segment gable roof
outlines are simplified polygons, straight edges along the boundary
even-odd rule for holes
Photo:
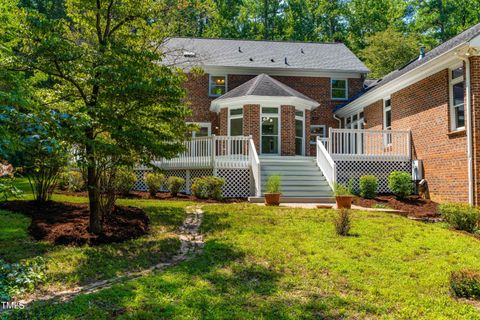
[[[261,74],[233,89],[216,99],[217,101],[232,98],[246,96],[253,96],[276,97],[296,97],[302,99],[311,101],[316,103],[316,101],[293,89],[281,82],[265,74]]]
[[[197,38],[170,38],[162,45],[166,55],[165,59],[170,63],[211,66],[222,67],[247,67],[251,68],[299,70],[353,72],[366,73],[370,70],[342,43],[324,43],[250,40],[217,39]]]
[[[351,100],[349,102],[339,106],[333,111],[335,111],[347,105],[357,99],[361,96],[370,93],[395,80],[405,74],[419,67],[428,63],[434,59],[467,42],[468,42],[480,34],[480,23],[475,25],[454,37],[425,53],[424,57],[420,59],[418,58],[410,62],[404,66],[398,69],[393,71],[382,78],[371,82],[362,93],[356,96]]]
[[[318,102],[299,92],[291,88],[285,84],[273,78],[266,74],[260,74],[212,101],[211,108],[214,111],[218,111],[222,106],[226,106],[250,104],[259,104],[272,103],[276,105],[294,105],[297,107],[311,109],[318,106]]]

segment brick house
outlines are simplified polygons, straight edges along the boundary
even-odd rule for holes
[[[188,79],[185,84],[192,115],[188,121],[198,124],[199,128],[186,143],[187,152],[174,159],[157,161],[156,165],[164,169],[168,175],[179,175],[186,178],[185,192],[189,192],[192,177],[212,174],[225,177],[224,195],[232,197],[261,196],[268,176],[274,174],[282,175],[282,193],[292,201],[324,201],[331,198],[333,182],[355,179],[364,174],[375,174],[380,180],[380,192],[389,192],[386,179],[391,170],[411,170],[412,159],[423,160],[424,175],[434,200],[479,203],[480,171],[480,148],[475,148],[480,137],[480,57],[476,56],[480,40],[480,25],[476,25],[463,33],[426,53],[421,53],[418,59],[378,80],[366,80],[369,70],[344,44],[185,38],[173,38],[165,43],[166,60],[188,71]],[[192,72],[196,66],[203,69],[203,73]],[[138,188],[145,187],[140,180]]]

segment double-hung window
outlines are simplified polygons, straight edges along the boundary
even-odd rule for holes
[[[326,127],[325,125],[311,125],[310,128],[310,144],[316,144],[316,141],[317,137],[320,138],[321,141],[326,141],[327,134]]]
[[[383,124],[384,130],[390,130],[392,129],[391,108],[391,99],[386,99],[384,100],[383,119]],[[391,133],[386,133],[384,139],[384,141],[386,145],[390,145],[392,142],[392,137]]]
[[[217,97],[222,95],[226,93],[227,89],[227,77],[223,75],[222,76],[210,75],[209,76],[209,96],[213,97]]]
[[[464,76],[464,71],[463,66],[450,70],[450,81],[449,85],[450,93],[450,108],[451,130],[456,131],[461,130],[465,128],[464,100],[465,95]]]
[[[229,112],[229,136],[242,136],[243,134],[243,110],[242,108],[239,108],[235,109],[230,109]]]
[[[344,100],[348,99],[348,91],[347,80],[343,79],[342,80],[336,79],[332,79],[331,82],[331,98],[335,100]]]

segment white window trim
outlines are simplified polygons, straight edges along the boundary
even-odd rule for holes
[[[201,128],[207,128],[208,130],[208,136],[211,136],[212,131],[211,130],[211,123],[209,122],[185,122],[188,124],[194,124]],[[196,132],[194,131],[192,131],[192,138],[195,138],[196,136]]]
[[[302,138],[302,146],[301,155],[304,156],[305,154],[306,137],[305,116],[305,111],[295,109],[295,112],[300,111],[302,111],[302,116],[297,116],[295,113],[295,120],[301,120],[302,122],[302,133],[303,131]],[[295,134],[295,139],[297,139],[297,137]],[[280,135],[281,137],[281,134]]]
[[[274,107],[278,109],[278,113],[277,114],[267,113],[263,113],[262,111],[264,106],[260,106],[260,138],[259,136],[260,141],[259,142],[260,152],[259,154],[263,156],[276,156],[281,155],[282,138],[281,140],[282,135],[281,116],[281,106],[277,107]],[[278,117],[278,153],[274,154],[264,154],[262,148],[263,127],[262,126],[262,117],[267,116],[271,116],[273,115],[274,117]]]
[[[227,109],[228,115],[228,121],[227,125],[228,127],[228,136],[231,136],[231,119],[243,119],[244,113],[244,112],[243,108],[230,108],[232,109]],[[231,115],[230,112],[232,110],[237,110],[235,109],[240,109],[242,110],[242,114],[236,115]],[[243,121],[242,124],[242,136],[244,135],[243,130]]]
[[[324,129],[325,136],[320,138],[327,138],[327,126],[325,125],[310,125],[310,137],[313,136],[320,136],[316,134],[314,134],[312,135],[311,129],[314,128],[318,128],[323,127]],[[316,144],[316,138],[315,141],[310,141],[311,146]]]
[[[348,100],[348,79],[340,78],[331,78],[330,81],[330,88],[331,100],[342,100],[340,101]],[[334,98],[333,95],[333,81],[337,81],[340,80],[345,81],[345,97],[343,98]]]
[[[226,74],[209,74],[208,85],[208,96],[211,97],[218,97],[222,95],[216,95],[211,93],[212,85],[212,77],[224,77],[225,79],[225,93],[229,92],[228,91],[228,75]]]
[[[347,129],[353,129],[353,128],[355,124],[357,125],[357,129],[361,129],[359,128],[364,125],[365,121],[364,120],[364,116],[362,117],[361,118],[360,114],[365,112],[364,111],[363,109],[357,113],[352,114],[348,116],[344,117],[342,126]],[[348,125],[350,126],[347,126],[347,119],[350,119],[350,123]],[[356,114],[357,118],[354,122],[353,118]]]
[[[392,104],[391,97],[387,97],[383,99],[383,130],[392,130]],[[385,134],[384,139],[384,145],[387,147],[392,145],[392,141],[391,134]],[[386,115],[387,111],[390,111],[390,125],[391,126],[387,127],[386,122]],[[387,107],[386,104],[387,101],[390,101],[390,106]]]
[[[459,127],[458,128],[455,126],[456,122],[455,115],[455,109],[453,95],[453,87],[454,85],[459,83],[464,82],[464,75],[455,79],[452,79],[452,71],[458,68],[463,67],[463,63],[450,68],[449,69],[449,102],[450,124],[450,129],[452,132],[465,130],[465,126]],[[465,111],[465,100],[464,102],[464,113]]]

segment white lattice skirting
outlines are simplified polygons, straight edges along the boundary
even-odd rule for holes
[[[227,198],[245,198],[251,195],[252,186],[250,169],[218,169],[215,175],[221,177],[225,179],[225,184],[223,188],[223,196]],[[174,170],[166,170],[162,171],[167,179],[171,176],[177,176],[185,179],[185,183],[181,191],[190,194],[191,192],[191,180],[197,177],[208,176],[214,175],[213,169],[176,169]],[[144,180],[144,176],[148,173],[153,171],[147,169],[139,169],[135,170],[138,179],[134,186],[134,190],[139,191],[149,191]],[[166,185],[162,186],[161,191],[167,191]]]
[[[378,193],[392,193],[388,187],[388,176],[393,171],[402,171],[411,172],[411,161],[362,161],[356,160],[354,161],[335,161],[337,168],[337,181],[343,184],[347,184],[350,179],[353,179],[353,184],[354,190],[358,192],[359,188],[359,178],[364,175],[373,175],[377,177],[379,183],[378,188]]]

